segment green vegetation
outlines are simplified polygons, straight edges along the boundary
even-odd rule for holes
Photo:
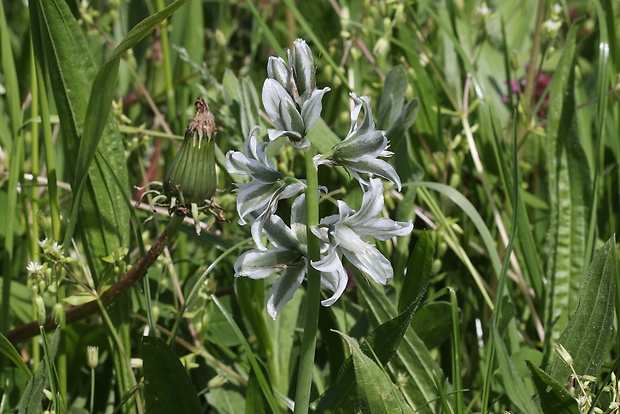
[[[573,1],[365,1],[31,0],[0,2],[0,244],[0,412],[183,413],[359,412],[368,413],[619,413],[620,316],[616,234],[620,221],[620,6],[615,0]]]

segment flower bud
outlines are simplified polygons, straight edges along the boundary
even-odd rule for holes
[[[45,305],[43,299],[40,295],[36,295],[34,298],[34,302],[37,316],[37,321],[39,325],[43,325],[45,324],[46,314]]]
[[[311,49],[303,39],[297,39],[294,43],[292,54],[289,55],[290,64],[293,71],[297,91],[302,100],[302,102],[309,98],[316,86],[315,73],[315,67]]]
[[[55,303],[52,310],[52,315],[53,319],[56,324],[56,325],[60,325],[64,324],[65,320],[65,310],[64,306],[60,303]]]
[[[267,74],[268,78],[275,80],[282,85],[287,92],[290,92],[291,78],[289,70],[285,62],[281,57],[269,57],[267,67]]]
[[[97,367],[98,363],[98,347],[96,346],[88,346],[87,349],[87,361],[89,368],[94,369]]]
[[[215,153],[215,145],[214,138],[217,130],[214,117],[207,104],[202,98],[198,98],[195,103],[196,111],[193,121],[188,125],[182,145],[173,161],[164,181],[164,192],[169,198],[176,197],[183,204],[195,203],[201,206],[206,199],[210,199],[216,191]]]

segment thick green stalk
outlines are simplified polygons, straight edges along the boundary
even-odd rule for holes
[[[294,414],[304,414],[308,412],[313,375],[314,360],[316,344],[320,298],[320,273],[308,263],[308,278],[304,324],[304,330],[302,338],[299,373],[298,373]],[[319,213],[318,206],[319,196],[317,171],[313,161],[313,151],[309,150],[305,153],[307,186],[306,195],[306,214],[308,258],[315,261],[319,259],[320,251],[319,241],[311,231],[312,226],[318,226]]]

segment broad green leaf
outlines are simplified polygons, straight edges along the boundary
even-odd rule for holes
[[[245,412],[248,405],[245,400],[241,391],[235,387],[228,384],[221,387],[219,387],[209,391],[206,396],[207,401],[212,408],[214,412],[225,414],[236,414]]]
[[[402,389],[409,404],[420,413],[433,413],[442,411],[438,401],[441,392],[438,388],[439,383],[446,393],[451,393],[451,386],[447,381],[440,368],[422,341],[412,329],[408,329],[390,365],[392,372],[398,371],[403,372],[409,377]],[[396,315],[396,308],[379,286],[373,283],[359,283],[358,286],[373,318],[380,323],[387,321]],[[378,347],[373,347],[379,356]]]
[[[12,344],[8,340],[5,336],[0,333],[0,354],[2,354],[9,358],[15,365],[27,380],[32,376],[32,374]]]
[[[569,315],[575,310],[583,275],[591,254],[587,250],[587,240],[591,203],[591,192],[590,174],[587,161],[576,133],[575,117],[574,86],[574,57],[577,26],[572,26],[566,41],[563,54],[552,80],[547,133],[547,160],[549,175],[549,198],[550,210],[549,251],[547,267],[547,290],[546,329],[552,340],[549,344],[552,345],[567,325]]]
[[[144,392],[146,404],[146,410],[150,413],[197,413],[202,412],[201,405],[196,392],[185,368],[178,357],[168,346],[164,341],[156,337],[144,336],[142,340],[142,353],[145,387]]]
[[[88,103],[96,73],[96,68],[80,27],[65,2],[54,0],[29,2],[33,24],[33,42],[39,63],[47,68],[63,134],[63,145],[70,179],[74,184],[79,162],[82,173],[89,164],[88,174],[81,173],[86,184],[81,202],[73,205],[80,205],[79,219],[73,216],[69,225],[73,226],[79,221],[83,245],[86,251],[86,257],[97,283],[102,276],[104,265],[100,258],[106,256],[121,247],[129,244],[129,212],[122,199],[128,196],[128,178],[121,139],[114,118],[107,116],[111,104],[102,105],[105,112],[88,112],[93,116],[105,118],[96,120],[86,120]],[[99,138],[94,143],[85,132],[85,122],[96,123],[98,129],[106,126],[98,151],[96,146]],[[75,155],[79,152],[83,143],[97,160],[92,164],[77,160]],[[119,189],[115,183],[114,174],[125,187]],[[66,242],[65,249],[70,244]]]
[[[414,331],[424,343],[429,350],[440,345],[450,338],[452,326],[451,311],[450,303],[446,302],[433,301],[425,304],[417,310],[411,321],[411,327]]]
[[[403,313],[412,304],[416,307],[419,305],[426,291],[432,273],[434,249],[433,243],[428,233],[424,232],[420,235],[409,261],[407,274],[405,277],[398,303],[398,309],[399,313]]]
[[[540,405],[544,413],[567,414],[581,414],[575,398],[567,392],[565,388],[529,361],[525,361],[530,371],[538,393]]]
[[[85,179],[86,174],[93,159],[103,132],[109,121],[108,118],[117,83],[119,62],[122,54],[134,46],[164,20],[168,18],[175,11],[188,1],[186,0],[177,0],[161,11],[150,16],[139,23],[130,30],[122,41],[113,51],[111,55],[99,70],[93,82],[84,119],[83,131],[76,165],[76,175],[74,183],[74,191],[78,192]]]
[[[573,360],[573,368],[578,375],[590,375],[596,377],[606,356],[611,338],[614,331],[614,323],[616,292],[616,282],[618,275],[616,254],[615,237],[611,237],[596,254],[586,273],[577,308],[571,317],[565,330],[557,341],[569,352]],[[550,374],[553,379],[561,384],[567,383],[571,370],[555,354]]]
[[[34,374],[28,383],[20,401],[18,414],[41,413],[41,403],[43,396],[43,390],[45,389],[47,382],[47,370],[45,361],[41,361]]]
[[[349,346],[351,352],[357,386],[357,391],[358,405],[363,413],[413,413],[413,410],[406,403],[399,389],[393,384],[388,375],[380,366],[362,352],[355,340],[347,335],[341,334]]]

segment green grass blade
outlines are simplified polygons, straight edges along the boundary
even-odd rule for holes
[[[3,75],[6,88],[6,102],[11,136],[4,139],[10,153],[9,168],[9,176],[7,192],[8,196],[6,209],[3,213],[6,219],[4,246],[5,254],[3,261],[2,304],[0,310],[0,331],[6,331],[9,326],[11,289],[11,276],[13,272],[14,238],[14,225],[20,220],[16,217],[17,207],[17,187],[23,163],[24,151],[24,138],[20,131],[22,123],[22,117],[18,83],[10,36],[5,15],[3,2],[0,6],[0,55]]]
[[[8,340],[5,336],[0,333],[0,353],[4,355],[10,359],[16,366],[26,379],[32,378],[32,374],[12,344]]]

